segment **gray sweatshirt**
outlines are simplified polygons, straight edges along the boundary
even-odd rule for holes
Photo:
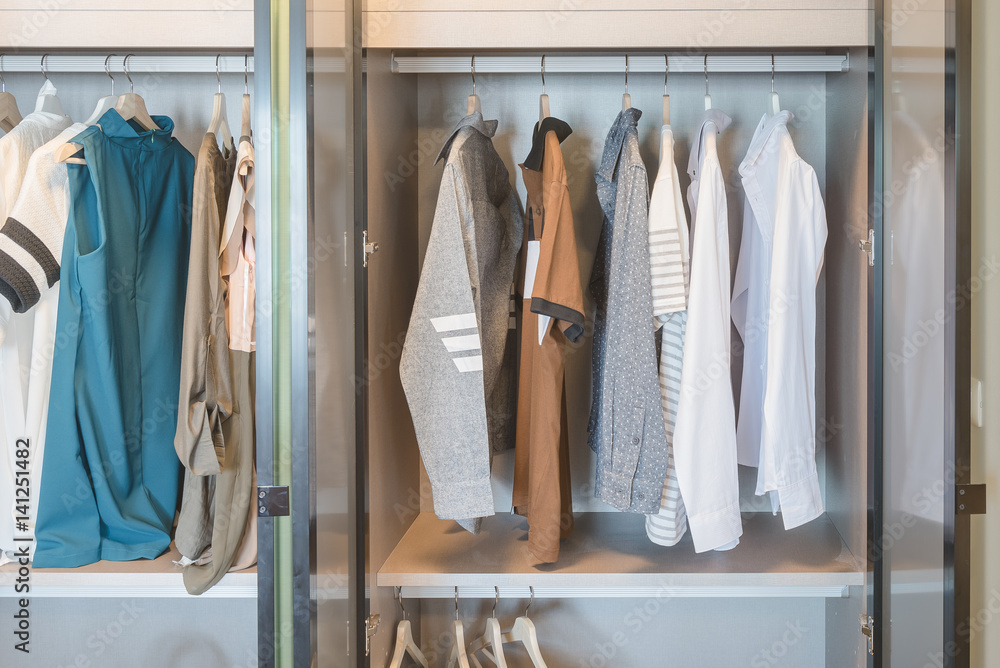
[[[445,162],[432,228],[400,363],[400,372],[421,453],[432,487],[435,514],[442,519],[455,519],[469,531],[478,532],[481,518],[495,514],[490,479],[491,453],[513,448],[516,422],[516,340],[511,309],[511,294],[516,260],[522,240],[522,210],[506,168],[492,144],[498,121],[485,121],[478,112],[462,119],[437,156]]]

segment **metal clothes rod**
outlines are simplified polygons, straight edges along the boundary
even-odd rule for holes
[[[425,73],[471,73],[471,57],[475,55],[475,68],[476,74],[495,73],[538,73],[540,69],[541,55],[477,55],[470,53],[466,55],[426,56],[391,56],[391,71],[400,74]],[[625,73],[626,55],[553,55],[545,54],[545,73]],[[850,66],[849,54],[774,54],[774,71],[778,73],[813,72],[847,72]],[[772,54],[708,55],[707,61],[708,73],[770,73],[772,69]],[[664,54],[628,54],[628,73],[663,73],[665,69]],[[705,73],[705,55],[668,55],[669,73]]]
[[[589,587],[543,586],[533,586],[535,599],[558,598],[758,598],[846,598],[849,594],[849,586],[838,584],[825,585],[787,585],[672,586],[666,585],[632,586],[609,586],[597,585]],[[454,599],[456,594],[455,587],[441,586],[401,586],[402,599]],[[494,599],[496,595],[494,586],[458,586],[458,597],[464,599]],[[499,586],[500,601],[525,600],[532,594],[529,586]]]
[[[133,73],[216,73],[216,55],[151,55],[135,54],[129,60],[129,70]],[[45,70],[49,73],[105,73],[105,63],[108,53],[98,54],[70,55],[51,53],[45,58]],[[30,55],[7,55],[0,51],[3,56],[1,73],[31,72],[40,74],[42,53]],[[222,55],[219,61],[219,73],[244,73],[244,56],[230,53]],[[124,50],[115,54],[108,64],[113,75],[123,72],[123,59],[129,52]],[[254,57],[250,55],[248,63],[250,73],[254,72]]]

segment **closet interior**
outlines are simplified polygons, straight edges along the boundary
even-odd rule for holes
[[[169,550],[154,560],[102,561],[73,568],[31,568],[28,593],[16,588],[20,575],[17,562],[0,565],[0,609],[8,610],[20,596],[30,596],[33,639],[29,665],[125,665],[129,657],[148,656],[147,665],[257,665],[257,567],[230,572],[200,597],[186,592],[181,568],[174,563],[182,557],[172,542]],[[65,113],[78,123],[90,118],[100,97],[133,92],[141,96],[150,115],[171,117],[175,124],[172,136],[195,156],[212,121],[216,103],[220,104],[235,142],[239,142],[244,94],[254,95],[254,64],[252,52],[205,53],[132,51],[117,48],[116,53],[51,51],[7,53],[2,60],[5,91],[14,95],[23,116],[34,110],[35,97],[46,78],[56,87]],[[21,659],[6,642],[0,650],[0,664],[21,665]],[[126,74],[123,60],[129,53],[128,70]],[[40,66],[45,55],[45,74]],[[224,103],[215,96],[224,93]]]
[[[493,141],[524,204],[526,192],[517,167],[527,155],[542,93],[541,52],[433,51],[366,49],[367,233],[379,246],[367,268],[368,511],[371,612],[380,614],[380,626],[371,639],[372,665],[385,665],[393,650],[400,594],[417,639],[433,666],[448,660],[456,613],[464,622],[466,639],[479,635],[494,606],[505,628],[529,604],[549,667],[661,665],[657,657],[669,656],[671,665],[773,665],[779,655],[784,665],[865,666],[868,646],[858,621],[866,609],[869,405],[878,398],[869,396],[869,261],[858,242],[868,237],[870,168],[868,48],[847,47],[777,51],[779,65],[793,56],[810,56],[828,65],[769,72],[771,52],[762,48],[709,52],[707,74],[698,68],[705,51],[667,52],[676,65],[667,74],[662,51],[630,51],[626,91],[625,52],[570,51],[546,54],[545,90],[552,115],[567,122],[574,131],[563,143],[588,319],[588,336],[568,349],[566,368],[575,531],[563,543],[557,563],[537,566],[526,549],[527,521],[511,512],[512,451],[493,458],[492,479],[496,515],[485,519],[479,536],[436,517],[399,375],[399,353],[406,334],[442,173],[434,158],[463,115],[473,88],[472,55],[476,56],[475,88],[485,118],[500,122]],[[826,513],[804,526],[786,532],[765,497],[754,496],[754,470],[740,467],[743,538],[734,551],[695,554],[689,536],[673,547],[660,547],[647,540],[643,515],[619,512],[594,499],[595,454],[587,447],[593,306],[588,284],[602,221],[593,181],[607,132],[621,108],[623,92],[642,113],[639,123],[640,148],[652,184],[656,175],[665,75],[682,192],[690,182],[684,167],[703,116],[705,92],[734,122],[717,140],[728,195],[731,266],[735,268],[742,223],[743,196],[738,169],[760,117],[771,112],[771,90],[794,116],[788,126],[797,151],[815,169],[825,201],[829,234],[817,294],[817,462]],[[738,388],[740,361],[734,358],[734,386]],[[533,72],[523,62],[530,57],[540,64]],[[468,71],[458,71],[455,62],[469,62]]]

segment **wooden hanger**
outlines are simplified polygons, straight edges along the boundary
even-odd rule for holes
[[[474,54],[471,58],[471,69],[473,88],[473,93],[468,97],[467,112],[467,116],[477,112],[482,113],[481,101],[476,92],[475,65],[475,57]]]
[[[110,59],[117,54],[109,54],[105,61],[105,70],[107,75],[111,81],[111,95],[100,98],[96,106],[94,111],[84,124],[88,126],[95,125],[105,113],[114,107],[117,101],[117,98],[114,93],[114,79],[110,72],[109,63]]]
[[[503,634],[502,643],[521,643],[525,648],[535,668],[547,668],[539,647],[535,626],[528,616],[528,612],[533,601],[534,597],[533,587],[530,587],[531,597],[523,615],[516,619],[510,632]]]
[[[447,665],[447,668],[471,668],[469,658],[467,654],[464,633],[464,628],[459,616],[458,601],[459,595],[458,588],[456,585],[455,590],[455,619],[453,623],[453,636],[454,640]]]
[[[667,87],[667,81],[669,70],[669,63],[668,56],[664,54],[665,63],[664,86],[664,90],[662,104],[662,124],[666,126],[670,125],[670,98]]]
[[[410,622],[407,618],[401,595],[401,588],[397,588],[396,597],[402,612],[403,619],[398,623],[394,653],[387,668],[401,668],[404,657],[408,654],[423,668],[430,668],[427,660],[414,639]]]
[[[480,651],[499,668],[508,668],[503,651],[503,637],[496,614],[496,609],[499,598],[499,589],[495,585],[496,597],[494,604],[492,616],[487,620],[484,634],[472,642],[468,649],[468,653],[476,668],[482,667],[475,655]]]
[[[709,93],[708,64],[708,56],[707,53],[704,57],[705,88],[706,92],[704,100],[705,108],[706,111],[712,109],[713,105],[711,96]]]
[[[44,82],[37,98],[34,111],[49,113],[61,116],[66,116],[60,100],[56,94],[56,89],[49,79],[46,71],[45,64],[48,54],[44,54],[41,58],[40,68],[44,78]]]
[[[213,112],[207,133],[216,136],[221,130],[222,134],[223,147],[230,152],[233,148],[233,139],[227,117],[226,104],[226,99],[221,89],[221,78],[219,66],[219,62],[221,58],[221,53],[216,60],[216,70],[218,86],[218,91],[213,98]]]
[[[541,74],[542,92],[539,99],[539,122],[550,116],[549,96],[546,94],[545,79],[545,56],[544,53],[541,57]]]
[[[774,91],[775,68],[775,58],[774,54],[771,54],[771,84],[770,103],[772,116],[780,113],[781,108],[778,94]]]
[[[128,61],[135,54],[129,54],[124,57],[123,67],[130,86],[130,92],[119,97],[115,108],[124,121],[133,120],[147,131],[160,129],[149,114],[142,97],[134,93],[134,86],[128,67]]]
[[[2,75],[2,63],[3,55],[0,55],[0,128],[5,132],[10,132],[22,119],[18,109],[16,100],[13,94],[6,92],[5,87],[5,82]]]
[[[252,137],[251,116],[251,101],[248,84],[248,55],[245,55],[245,86],[244,93],[242,97],[241,124],[241,137]]]
[[[627,53],[625,59],[625,91],[622,100],[622,112],[630,108],[631,108],[631,97],[629,93],[628,84],[629,62]]]

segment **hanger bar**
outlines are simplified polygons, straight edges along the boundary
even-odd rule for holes
[[[133,74],[160,73],[216,73],[216,54],[208,55],[137,55],[129,58],[129,68]],[[45,59],[45,69],[48,74],[61,72],[72,73],[105,73],[105,65],[106,53],[76,55],[50,54]],[[5,55],[3,65],[5,73],[20,72],[39,73],[39,55]],[[239,53],[221,55],[218,71],[222,73],[244,73],[244,53]],[[111,63],[112,74],[121,73],[121,61]],[[248,60],[249,73],[254,71],[254,59],[251,53]]]
[[[546,74],[559,73],[621,73],[625,72],[625,55],[558,55],[546,54],[545,67]],[[779,73],[834,72],[847,72],[850,68],[849,54],[806,54],[775,54],[774,71]],[[470,55],[424,56],[392,56],[391,66],[392,72],[402,74],[425,73],[468,73]],[[708,67],[711,74],[728,73],[768,73],[772,72],[771,53],[728,54],[708,55]],[[539,69],[539,55],[476,55],[476,74],[493,73],[530,73],[537,76]],[[661,52],[654,54],[628,54],[628,73],[664,73],[664,56]],[[705,54],[697,55],[669,55],[668,60],[670,73],[704,73]]]
[[[550,598],[653,598],[657,597],[704,598],[763,598],[778,597],[801,598],[848,598],[849,588],[845,585],[771,586],[761,585],[705,586],[685,585],[681,586],[599,586],[589,587],[533,586],[535,599]],[[495,586],[401,586],[401,592],[404,599],[429,599],[433,598],[452,599],[456,597],[471,599],[496,599]],[[499,586],[501,599],[530,599],[532,589],[528,586]]]

